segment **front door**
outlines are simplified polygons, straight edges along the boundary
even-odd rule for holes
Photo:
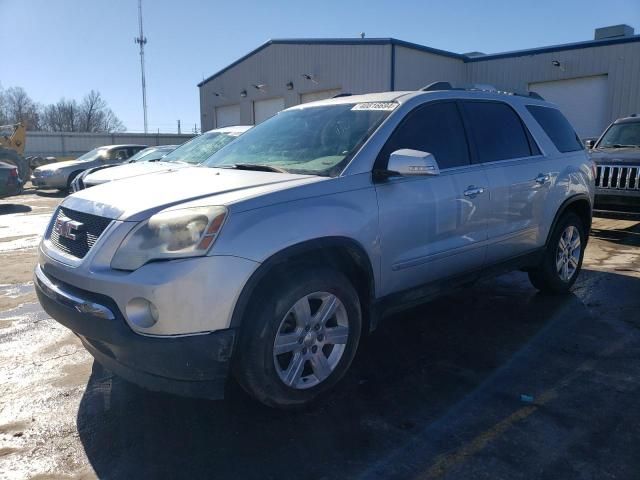
[[[440,174],[435,176],[393,177],[376,182],[379,212],[382,289],[385,295],[417,287],[434,281],[467,273],[471,276],[484,265],[487,234],[486,220],[489,203],[488,183],[483,167],[471,163],[468,144],[459,109],[454,101],[428,103],[417,108],[407,116],[394,132],[383,148],[376,162],[376,168],[385,170],[390,153],[406,148],[432,153],[439,165]]]

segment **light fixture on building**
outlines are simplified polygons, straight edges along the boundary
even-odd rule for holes
[[[266,84],[252,84],[252,86],[256,89],[260,91],[263,91],[266,86]]]
[[[316,84],[318,83],[315,79],[313,74],[305,73],[301,74],[301,75],[304,79],[309,80]]]
[[[293,82],[291,81],[289,81],[286,85],[287,90],[293,90],[294,86]]]
[[[560,67],[561,65],[560,61],[556,60],[553,60],[552,63],[552,65],[556,67]]]
[[[244,89],[240,92],[240,96],[244,98],[245,97],[247,97],[247,93],[246,89]]]

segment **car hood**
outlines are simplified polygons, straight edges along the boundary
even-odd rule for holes
[[[39,167],[34,169],[41,172],[46,171],[52,171],[57,170],[61,168],[68,167],[73,167],[85,163],[84,161],[80,162],[76,160],[71,160],[67,161],[56,162]]]
[[[171,171],[167,171],[110,182],[80,191],[68,197],[62,202],[62,206],[70,209],[113,219],[129,221],[140,221],[165,208],[189,202],[201,205],[229,205],[244,199],[308,183],[326,180],[326,177],[240,170],[199,167],[190,167]]]
[[[165,162],[160,161],[156,162],[140,162],[116,166],[111,168],[102,169],[90,174],[84,179],[84,183],[88,185],[96,185],[116,180],[142,175],[164,171],[170,171],[188,167],[189,165],[173,162]]]
[[[635,164],[640,164],[640,148],[618,148],[616,149],[595,149],[590,152],[591,157],[596,163],[601,164],[609,163],[622,164],[628,163]]]

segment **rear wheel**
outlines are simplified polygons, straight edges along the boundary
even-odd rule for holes
[[[281,407],[292,407],[306,404],[336,384],[349,368],[358,346],[362,324],[359,300],[355,290],[347,278],[339,272],[317,267],[308,267],[288,272],[286,277],[271,278],[269,284],[274,286],[254,295],[243,321],[238,357],[235,363],[235,376],[246,391],[260,401],[270,406]]]
[[[560,218],[550,238],[541,265],[529,272],[529,278],[534,287],[545,292],[558,294],[567,292],[575,282],[580,272],[584,255],[584,247],[586,243],[586,237],[584,225],[580,217],[573,212],[569,212]]]

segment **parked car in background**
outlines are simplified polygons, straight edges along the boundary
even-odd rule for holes
[[[74,160],[59,162],[39,167],[33,170],[31,178],[32,185],[38,188],[53,188],[61,190],[69,190],[72,182],[75,177],[86,169],[102,165],[115,165],[120,164],[148,146],[144,145],[111,145],[96,148],[90,151]]]
[[[292,107],[264,121],[212,155],[200,168],[186,168],[169,173],[125,179],[71,195],[58,207],[44,235],[35,272],[35,287],[41,304],[52,317],[75,332],[89,352],[109,370],[149,389],[220,399],[230,370],[245,390],[264,404],[283,408],[308,403],[336,384],[349,368],[362,337],[387,314],[499,272],[524,268],[536,289],[557,294],[567,292],[578,278],[591,224],[595,168],[569,122],[555,106],[534,97],[439,87],[436,91],[391,92],[336,98]]]
[[[589,144],[591,148],[590,153],[597,166],[595,208],[604,210],[625,211],[640,213],[640,116],[635,114],[628,117],[618,119],[609,126],[598,140]]]
[[[137,162],[133,165],[122,165],[107,171],[101,171],[89,174],[82,179],[83,186],[77,185],[76,191],[115,180],[164,171],[176,170],[181,168],[198,165],[204,161],[221,148],[229,143],[248,130],[252,126],[231,126],[208,131],[186,142],[165,156],[159,161],[153,163],[145,162]]]
[[[157,161],[178,147],[178,145],[164,145],[158,146],[149,147],[140,151],[123,163],[126,164],[141,162],[150,162]],[[85,188],[85,180],[87,176],[95,172],[106,169],[120,166],[122,165],[102,165],[88,169],[76,176],[71,185],[71,191],[74,192],[81,190]]]
[[[12,164],[0,162],[0,198],[3,198],[20,194],[23,187],[23,181],[19,178],[18,167]]]

